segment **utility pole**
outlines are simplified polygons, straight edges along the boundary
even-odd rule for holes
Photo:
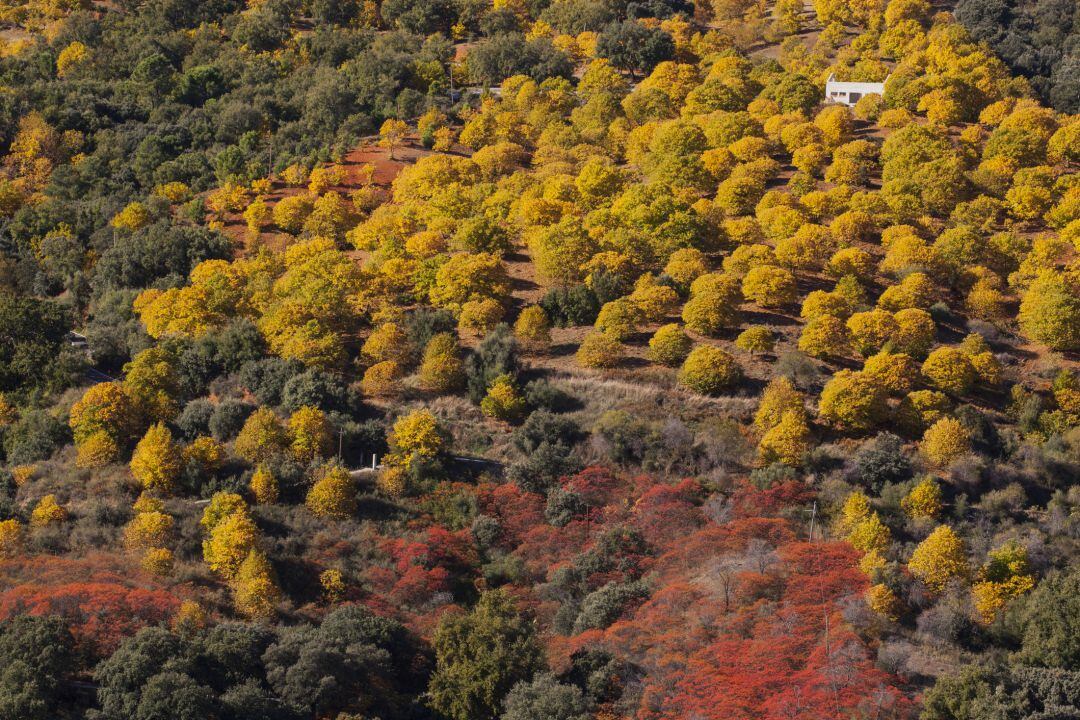
[[[337,452],[339,462],[340,464],[342,457],[343,433],[343,429],[339,429],[339,439],[338,454]]]
[[[816,513],[816,500],[813,504],[812,513],[809,535],[809,541],[813,542],[814,531],[815,527]]]

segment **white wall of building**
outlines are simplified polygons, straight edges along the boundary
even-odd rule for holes
[[[825,93],[827,101],[852,106],[860,99],[866,95],[871,94],[883,95],[886,81],[878,83],[862,82],[841,82],[835,81],[835,75],[830,75],[827,81]]]

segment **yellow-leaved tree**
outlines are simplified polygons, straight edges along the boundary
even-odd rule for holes
[[[213,571],[228,579],[232,578],[248,554],[256,545],[258,538],[258,530],[248,512],[246,504],[240,496],[232,493],[216,493],[204,512],[201,523],[207,538],[203,541],[203,551],[204,559]]]
[[[261,406],[249,416],[237,436],[234,445],[235,453],[243,459],[254,464],[263,462],[284,451],[290,444],[289,433],[272,410]]]
[[[318,516],[337,519],[346,519],[355,513],[357,503],[356,498],[357,491],[356,485],[345,468],[338,465],[333,465],[321,469],[315,482],[307,493],[305,504],[311,512]]]
[[[481,410],[487,416],[499,420],[510,422],[518,420],[523,416],[527,409],[526,402],[510,375],[505,374],[497,377],[490,384],[486,395],[481,401]]]
[[[175,523],[174,518],[158,507],[137,512],[125,528],[124,533],[124,544],[130,549],[141,549],[145,550],[164,546],[172,532]]]
[[[759,455],[763,462],[768,463],[778,462],[791,466],[797,466],[801,464],[804,457],[809,450],[811,434],[803,409],[801,408],[785,411],[778,422],[763,435],[758,446]]]
[[[431,392],[446,393],[460,388],[465,379],[464,368],[456,338],[450,333],[439,333],[431,338],[424,350],[424,354],[419,373],[419,383],[422,388]]]
[[[167,422],[174,418],[178,410],[178,398],[180,394],[179,378],[175,369],[176,359],[167,349],[155,346],[139,352],[131,361],[124,366],[124,388],[135,402],[142,416],[150,421]]]
[[[379,144],[388,150],[390,159],[395,159],[394,154],[395,150],[401,146],[405,141],[408,130],[408,126],[404,121],[396,119],[386,119],[380,129],[380,137]]]
[[[908,563],[908,570],[934,592],[942,592],[951,580],[966,580],[970,572],[964,543],[949,525],[941,525],[916,547]]]
[[[942,491],[940,486],[932,477],[927,476],[916,485],[901,501],[901,507],[908,516],[913,519],[927,519],[932,520],[937,518],[943,509]]]
[[[134,399],[121,383],[114,382],[92,385],[71,408],[69,421],[79,453],[77,464],[81,467],[95,467],[116,460],[122,448],[126,448],[136,435],[140,424],[140,415]]]
[[[231,580],[235,606],[241,613],[250,618],[266,618],[274,615],[274,605],[280,598],[281,593],[275,579],[273,569],[264,553],[255,546],[248,551]]]
[[[0,521],[0,558],[13,558],[18,556],[23,550],[25,538],[25,531],[22,524],[15,518]]]
[[[649,341],[649,358],[654,362],[671,367],[679,366],[686,358],[692,347],[692,341],[678,324],[672,323],[659,327]]]
[[[679,374],[679,383],[690,390],[705,395],[714,395],[732,387],[742,378],[742,368],[732,355],[718,348],[706,345],[700,345],[690,352],[683,364]]]
[[[978,581],[971,587],[976,609],[982,621],[987,624],[994,622],[1011,599],[1028,592],[1035,587],[1035,579],[1032,574],[1027,549],[1015,541],[1010,541],[989,552],[987,560],[978,572]]]
[[[174,568],[175,558],[174,553],[167,548],[153,547],[146,550],[140,562],[141,566],[146,572],[163,577],[171,574]]]
[[[414,461],[435,459],[444,452],[446,437],[438,421],[430,411],[422,408],[402,416],[395,422],[389,437],[390,453],[386,459],[387,463],[401,467],[409,467]]]
[[[182,458],[184,467],[190,470],[194,469],[202,473],[213,473],[220,469],[225,462],[227,451],[221,442],[209,436],[200,436],[182,450]]]
[[[846,535],[859,523],[868,518],[871,511],[870,499],[864,492],[856,490],[848,495],[836,519],[836,530],[840,533]]]
[[[864,373],[841,370],[834,374],[822,391],[819,401],[818,411],[820,419],[844,430],[855,431],[866,431],[873,428],[884,419],[888,409],[886,395],[879,382]]]
[[[798,345],[799,350],[813,357],[842,357],[848,353],[850,346],[850,333],[843,320],[838,317],[828,314],[822,314],[811,318],[803,328],[799,338]]]
[[[954,395],[962,395],[967,393],[974,385],[979,377],[967,353],[958,348],[952,347],[941,347],[931,352],[923,364],[922,372],[932,385],[944,392]]]
[[[333,436],[331,425],[324,412],[318,408],[309,406],[302,406],[291,415],[288,425],[288,429],[291,440],[291,447],[292,455],[301,462],[310,462],[319,457],[324,457],[331,451]]]
[[[1030,338],[1055,350],[1074,350],[1080,347],[1080,268],[1075,265],[1063,272],[1051,269],[1041,270],[1023,295],[1018,317],[1022,331]]]
[[[333,604],[340,602],[344,597],[346,589],[346,585],[343,574],[339,569],[332,568],[322,571],[319,577],[321,586],[323,590],[323,598],[326,603]]]
[[[529,305],[522,310],[514,324],[514,333],[516,338],[528,348],[535,351],[547,348],[551,342],[551,323],[544,309],[538,305]]]
[[[791,380],[783,376],[777,376],[772,379],[766,387],[763,393],[754,418],[754,425],[759,431],[764,433],[779,424],[784,415],[789,412],[794,411],[805,414],[805,396],[797,390]]]
[[[774,349],[775,343],[775,336],[772,330],[765,326],[761,325],[755,325],[748,328],[738,335],[735,341],[736,347],[753,355],[757,353],[770,353]]]
[[[854,524],[848,535],[848,540],[856,549],[865,554],[874,553],[883,554],[891,541],[891,533],[889,529],[882,521],[877,512],[870,512],[866,517]]]
[[[891,621],[898,620],[903,609],[903,604],[892,589],[885,584],[879,583],[868,588],[866,594],[867,603],[872,610]]]
[[[950,417],[943,417],[937,421],[925,431],[920,447],[920,451],[932,464],[945,467],[969,452],[971,448],[971,435],[965,426],[957,419]]]
[[[67,518],[67,511],[62,505],[58,503],[55,494],[47,494],[41,498],[32,511],[30,521],[30,526],[39,528],[61,523]]]
[[[278,483],[269,468],[264,464],[259,464],[256,468],[249,483],[249,489],[256,502],[260,504],[272,504],[277,502],[279,495]]]
[[[624,349],[621,343],[614,337],[604,332],[593,330],[582,341],[575,356],[579,364],[587,368],[594,368],[599,369],[615,367],[622,360]]]
[[[57,75],[62,78],[72,75],[87,65],[90,58],[90,52],[86,45],[78,41],[74,41],[68,45],[61,51],[57,57],[56,64]]]
[[[174,442],[170,430],[162,423],[156,423],[150,427],[137,445],[132,455],[130,467],[133,476],[145,490],[167,493],[173,492],[182,467],[181,451]]]

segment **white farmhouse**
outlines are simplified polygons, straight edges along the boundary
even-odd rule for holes
[[[826,84],[826,101],[853,106],[865,95],[872,94],[883,95],[885,84],[889,79],[879,83],[867,82],[840,82],[835,80],[835,74],[830,74]]]

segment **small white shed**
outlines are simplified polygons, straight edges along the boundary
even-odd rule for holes
[[[867,82],[840,82],[835,80],[835,75],[830,74],[826,84],[826,101],[853,106],[865,95],[872,94],[883,95],[885,84],[889,79],[879,83]]]

